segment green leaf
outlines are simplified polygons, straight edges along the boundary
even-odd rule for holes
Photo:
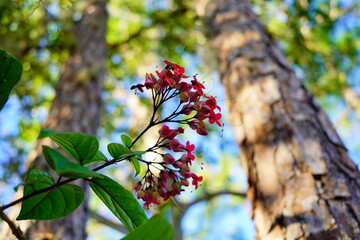
[[[135,176],[137,176],[140,172],[140,164],[137,158],[133,156],[139,154],[140,151],[137,151],[138,153],[134,152],[128,148],[120,144],[116,143],[110,143],[107,148],[111,156],[116,159],[127,158],[131,157],[130,158],[130,160],[133,164],[136,172]]]
[[[40,135],[39,133],[38,139],[44,138],[57,133],[57,132],[54,131],[46,128],[41,128]]]
[[[119,156],[119,158],[127,158],[135,156],[135,153],[131,152],[127,153],[124,153]]]
[[[124,145],[129,148],[129,146],[130,148],[132,144],[132,140],[126,135],[121,135],[121,139]]]
[[[77,178],[98,177],[102,177],[102,175],[95,172],[76,163],[71,162],[66,159],[62,154],[55,150],[47,146],[42,146],[44,155],[47,162],[53,170],[54,169],[59,175],[64,176],[70,178]]]
[[[140,172],[140,165],[139,160],[135,157],[131,157],[130,159],[134,166],[136,172],[135,175],[136,177]]]
[[[22,202],[21,210],[16,220],[25,220],[29,219],[42,220],[49,220],[59,218],[69,214],[79,207],[84,198],[84,192],[80,187],[72,184],[66,184],[57,188],[37,195]],[[26,179],[26,183],[24,189],[24,197],[34,192],[54,185],[55,183],[52,177],[48,173],[42,170],[34,169],[29,172],[29,173]]]
[[[20,183],[14,187],[13,186],[14,191],[18,191],[21,186],[25,186],[27,184],[24,182],[22,182]]]
[[[118,159],[124,154],[127,153],[132,153],[134,154],[131,150],[120,144],[116,143],[110,143],[107,147],[108,151],[113,158]]]
[[[110,178],[109,178],[104,175],[102,179],[96,178],[92,179],[89,183],[91,188],[104,203],[113,213],[124,225],[129,231],[132,231],[147,220],[147,218],[142,208],[131,192],[122,187],[122,186]]]
[[[86,159],[83,163],[83,166],[86,167],[93,165],[102,164],[106,163],[107,159],[108,160],[106,156],[100,151],[98,150],[96,154],[90,159]]]
[[[142,158],[142,155],[146,153],[146,151],[133,151],[136,155],[137,156],[140,158]]]
[[[98,151],[99,145],[98,141],[95,136],[85,134],[77,133],[57,133],[49,135],[52,140],[58,144],[62,149],[77,160],[83,165],[84,163],[88,163]]]
[[[7,101],[11,92],[16,85],[19,81],[21,77],[23,69],[22,64],[14,57],[9,54],[5,51],[4,50],[0,50],[0,112],[3,107]]]
[[[174,236],[174,232],[173,228],[162,215],[155,215],[139,227],[134,231],[128,234],[126,237],[122,238],[122,240],[144,240],[142,239],[151,240],[172,240]]]

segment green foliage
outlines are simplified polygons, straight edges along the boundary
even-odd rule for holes
[[[96,194],[113,213],[124,225],[129,231],[133,231],[139,226],[147,220],[147,218],[142,208],[138,202],[133,195],[119,184],[110,178],[103,176],[102,180],[98,178],[93,178],[89,183],[91,188]]]
[[[135,176],[137,176],[140,172],[140,168],[141,170],[139,160],[135,157],[131,157],[130,160],[132,163],[135,169]]]
[[[121,139],[124,145],[128,148],[132,146],[132,142],[130,138],[126,135],[121,135]]]
[[[349,77],[351,71],[355,68],[358,61],[359,38],[360,30],[360,23],[359,19],[352,16],[359,7],[360,3],[341,1],[333,1],[330,3],[327,1],[292,1],[288,2],[280,1],[263,1],[253,0],[259,8],[258,12],[269,31],[280,44],[291,63],[298,67],[300,75],[308,90],[316,96],[326,96],[327,94],[342,95],[345,88],[352,85],[355,85]]]
[[[114,159],[118,159],[122,157],[127,157],[136,155],[131,151],[131,150],[120,144],[116,143],[110,143],[107,147],[108,151],[110,154]]]
[[[99,149],[96,154],[90,159],[88,159],[84,160],[83,165],[83,166],[87,167],[92,165],[96,165],[105,163],[108,159],[107,158]]]
[[[173,239],[174,235],[174,231],[172,227],[162,215],[155,215],[146,222],[139,227],[134,231],[129,234],[124,238],[122,240],[159,240],[159,239],[164,240],[169,240]]]
[[[135,176],[139,174],[140,172],[140,165],[139,161],[135,156],[142,155],[139,153],[144,153],[140,151],[134,152],[128,148],[120,144],[116,143],[110,143],[107,147],[110,154],[114,159],[129,158],[129,159],[133,164],[134,167],[136,171]],[[131,142],[130,138],[128,141],[125,137],[123,141],[123,142],[127,143],[130,147],[131,146]],[[122,135],[122,139],[124,135]]]
[[[65,184],[61,186],[46,192],[39,194],[22,202],[22,207],[17,220],[35,219],[36,220],[49,220],[59,218],[67,215],[74,211],[80,205],[84,198],[83,190],[78,186],[71,184]],[[43,170],[33,169],[29,173],[26,179],[24,190],[24,197],[34,192],[54,185],[56,183],[49,174]]]
[[[43,146],[43,153],[47,162],[50,166],[51,168],[55,170],[55,172],[62,176],[70,178],[77,178],[98,177],[102,178],[101,177],[103,176],[91,170],[76,163],[71,162],[66,159],[62,154],[55,150],[47,146]]]
[[[5,51],[4,50],[0,50],[0,111],[6,103],[11,92],[15,86],[19,81],[21,77],[23,69],[22,64],[14,57],[9,54]]]
[[[85,134],[77,133],[59,133],[46,129],[41,132],[39,137],[44,137],[48,136],[55,142],[67,153],[74,158],[79,161],[81,165],[87,164],[98,159],[94,159],[94,155],[98,153],[99,143],[95,136]]]

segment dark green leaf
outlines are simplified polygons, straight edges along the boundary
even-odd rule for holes
[[[77,133],[57,133],[48,136],[60,146],[63,150],[76,159],[83,165],[86,161],[86,163],[97,153],[99,146],[98,140],[94,136],[85,134]]]
[[[121,155],[120,154],[120,158],[127,158],[135,156],[135,153],[131,152],[132,153],[125,153]]]
[[[102,180],[98,178],[92,179],[89,183],[91,188],[104,203],[113,213],[124,225],[129,231],[132,231],[147,220],[147,218],[142,208],[138,202],[133,195],[129,191],[125,189],[119,184],[110,178],[103,176]]]
[[[90,166],[94,165],[101,164],[105,163],[108,159],[107,158],[102,152],[98,150],[96,154],[90,159],[86,159],[83,163],[83,166],[87,167]]]
[[[35,219],[36,220],[49,220],[59,218],[67,215],[74,211],[80,205],[84,198],[84,192],[80,187],[72,184],[66,184],[57,188],[37,195],[22,202],[22,207],[17,220]],[[34,192],[51,186],[55,184],[53,178],[46,172],[42,170],[34,169],[29,172],[29,173],[26,179],[26,183],[24,189],[24,197]]]
[[[57,133],[57,132],[54,131],[46,128],[41,128],[41,129],[40,133],[38,137],[39,139],[44,138]]]
[[[124,145],[129,148],[129,146],[130,148],[132,144],[132,140],[126,135],[121,135],[121,139]]]
[[[13,188],[15,190],[13,191],[18,191],[18,189],[22,186],[26,185],[25,181],[24,183],[23,181],[22,183],[20,183]]]
[[[140,226],[137,229],[130,233],[124,238],[121,240],[145,240],[143,239],[150,240],[172,240],[174,235],[174,231],[173,228],[162,215],[156,215],[150,219]]]
[[[51,148],[47,146],[43,146],[43,152],[46,160],[52,169],[54,169],[59,175],[64,176],[70,178],[77,178],[98,177],[102,177],[102,175],[95,172],[76,163],[71,162],[66,159],[62,154]]]
[[[107,147],[108,151],[113,158],[118,159],[124,154],[130,153],[134,154],[131,150],[120,144],[116,143],[110,143]]]
[[[14,57],[9,54],[5,51],[4,50],[0,50],[0,112],[3,107],[7,101],[11,92],[20,79],[22,74],[23,68],[21,63]]]
[[[122,145],[117,143],[110,143],[108,146],[108,150],[111,156],[115,158],[115,159],[128,158],[130,157],[130,160],[133,164],[136,172],[135,176],[139,174],[140,172],[140,164],[137,158],[133,156],[137,155],[137,153]],[[138,153],[139,155],[139,150]]]
[[[133,151],[136,155],[137,156],[140,158],[142,158],[142,155],[146,153],[146,151]]]
[[[136,172],[135,175],[136,177],[140,172],[140,165],[139,160],[135,157],[131,157],[130,159],[134,166]]]

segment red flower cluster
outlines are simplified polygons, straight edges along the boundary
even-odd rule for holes
[[[145,79],[145,83],[132,86],[131,89],[135,89],[143,92],[145,88],[152,91],[153,107],[153,115],[150,120],[150,125],[152,126],[163,123],[172,122],[188,125],[200,135],[207,135],[208,133],[204,120],[207,119],[210,124],[216,123],[218,126],[222,126],[221,120],[221,113],[215,113],[221,110],[214,97],[204,94],[204,85],[197,80],[195,75],[190,82],[184,81],[189,77],[184,75],[185,69],[171,62],[165,61],[166,67],[160,72],[156,71],[156,77],[152,74],[146,74]],[[166,200],[172,196],[180,194],[183,186],[189,186],[189,178],[193,185],[198,189],[199,183],[204,179],[190,171],[190,167],[195,159],[194,152],[195,146],[188,141],[184,145],[175,137],[179,134],[184,132],[183,128],[172,129],[165,125],[159,131],[159,138],[156,144],[147,150],[147,152],[153,152],[162,156],[163,162],[146,162],[148,166],[145,176],[139,182],[135,184],[134,189],[137,193],[137,197],[143,199],[146,207],[152,203],[159,204],[159,196]],[[155,113],[166,101],[179,96],[179,104],[169,116],[161,120],[154,120]],[[164,148],[175,153],[182,153],[181,157],[177,159],[170,153],[163,154],[156,151],[161,148]],[[161,171],[157,176],[150,169],[150,164]],[[180,120],[179,116],[184,116]]]
[[[183,128],[171,129],[165,125],[159,130],[159,139],[156,145],[147,150],[156,153],[162,156],[163,162],[147,162],[148,166],[152,164],[157,165],[157,169],[161,169],[158,175],[153,174],[149,167],[148,168],[146,173],[142,180],[135,184],[134,188],[137,193],[137,197],[143,199],[146,207],[152,203],[159,204],[158,198],[161,197],[165,200],[172,196],[180,194],[183,186],[187,187],[189,184],[188,178],[192,178],[192,184],[198,189],[198,183],[202,181],[203,178],[198,176],[190,171],[190,166],[195,158],[193,151],[195,150],[195,146],[188,141],[183,145],[180,141],[174,138],[179,134],[184,132]],[[179,159],[176,159],[171,153],[162,154],[156,151],[158,148],[165,148],[174,152],[181,152],[183,153]]]

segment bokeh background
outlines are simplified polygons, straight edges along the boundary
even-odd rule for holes
[[[134,138],[145,125],[151,107],[147,94],[134,94],[129,86],[142,82],[146,72],[151,72],[163,66],[162,60],[169,60],[185,67],[188,75],[198,74],[198,79],[204,82],[208,94],[215,95],[223,111],[224,128],[211,127],[209,136],[199,137],[187,130],[185,137],[195,143],[198,159],[193,168],[205,178],[199,190],[189,189],[174,201],[169,202],[174,226],[182,232],[184,239],[254,239],[254,228],[249,216],[250,206],[245,197],[247,181],[239,162],[241,153],[234,139],[233,133],[242,122],[230,124],[227,119],[227,97],[219,79],[215,57],[210,49],[206,27],[203,22],[202,1],[180,0],[112,0],[107,3],[108,18],[106,35],[107,49],[105,87],[102,93],[101,127],[97,130],[102,149],[106,152],[106,145],[111,142],[120,142],[120,134],[127,133]],[[58,0],[6,0],[0,2],[0,47],[18,58],[24,65],[23,76],[0,115],[0,205],[11,201],[15,193],[13,188],[21,182],[26,172],[25,163],[31,150],[35,146],[41,125],[45,120],[55,94],[55,86],[67,59],[78,40],[74,36],[73,27],[81,18],[84,1]],[[271,35],[278,43],[301,80],[330,118],[349,151],[350,156],[359,167],[360,159],[360,4],[354,0],[271,1],[253,0],[251,4]],[[124,236],[124,230],[117,220],[96,197],[90,197],[91,218],[87,225],[89,240],[102,239],[118,239]],[[121,165],[108,168],[106,172],[130,189],[134,180],[131,166]],[[154,135],[150,134],[143,139],[143,144],[152,141]],[[150,215],[158,210],[153,207],[147,210]]]

